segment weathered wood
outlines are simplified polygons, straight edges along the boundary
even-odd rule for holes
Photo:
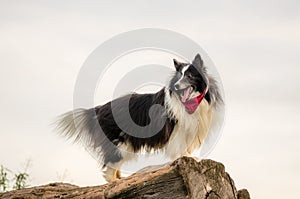
[[[27,199],[46,198],[108,198],[142,198],[157,199],[161,198],[166,199],[171,198],[214,199],[220,198],[225,199],[248,199],[250,196],[247,190],[243,190],[237,191],[231,178],[225,171],[224,166],[220,163],[210,160],[203,160],[199,162],[192,158],[182,157],[172,163],[153,167],[148,167],[128,177],[105,185],[89,187],[79,187],[74,185],[62,183],[54,183],[47,185],[9,192],[0,195],[0,198],[10,199],[23,198]]]

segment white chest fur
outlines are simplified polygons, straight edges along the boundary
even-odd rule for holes
[[[174,128],[172,134],[168,143],[165,147],[165,153],[169,158],[174,159],[184,155],[189,156],[196,149],[200,147],[209,130],[211,124],[212,116],[212,108],[204,98],[193,114],[188,114],[185,108],[180,101],[176,96],[170,96],[168,91],[166,93],[165,102],[166,108],[169,112],[169,116],[176,118],[178,122]]]

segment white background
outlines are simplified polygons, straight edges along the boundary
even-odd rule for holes
[[[82,64],[89,54],[100,44],[114,35],[134,29],[149,27],[169,29],[184,34],[201,45],[215,63],[222,78],[225,89],[227,109],[227,115],[222,138],[215,149],[208,158],[223,162],[238,188],[246,188],[250,191],[252,198],[300,198],[299,186],[300,148],[299,141],[300,87],[299,80],[300,14],[298,1],[255,1],[240,3],[233,1],[218,1],[213,3],[209,1],[173,1],[88,1],[4,1],[0,2],[0,124],[0,163],[14,171],[22,171],[26,159],[30,158],[32,163],[29,169],[31,186],[62,180],[83,186],[103,183],[97,164],[80,146],[73,145],[56,135],[51,124],[58,115],[73,108],[72,98],[75,81]],[[102,103],[96,98],[100,93],[95,93],[95,102]],[[107,77],[115,82],[116,78],[112,75]]]

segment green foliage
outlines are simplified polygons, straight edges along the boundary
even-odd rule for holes
[[[22,189],[28,187],[27,181],[28,182],[29,175],[27,172],[30,162],[30,160],[29,159],[26,163],[26,164],[25,168],[23,172],[14,173],[2,165],[0,167],[0,193],[3,192],[5,192],[11,190],[10,182],[14,183],[13,184],[12,189],[16,189],[17,190]],[[10,180],[9,176],[10,176],[13,175],[12,180]]]
[[[29,175],[29,174],[25,172],[21,172],[21,173],[14,174],[14,178],[15,184],[13,185],[13,189],[20,190],[18,189],[23,189],[27,187],[28,187],[27,182]]]
[[[2,165],[0,167],[0,192],[4,192],[7,191],[9,182],[8,175],[9,170],[7,169]]]

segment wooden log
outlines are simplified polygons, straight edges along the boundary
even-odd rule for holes
[[[53,198],[73,198],[77,199],[88,198],[103,198],[107,199],[118,198],[126,198],[171,199],[180,198],[203,199],[250,199],[250,195],[246,189],[237,191],[233,181],[225,171],[224,166],[220,163],[210,160],[204,160],[198,161],[189,157],[182,157],[171,163],[163,165],[147,167],[132,175],[126,178],[100,186],[86,187],[79,187],[74,185],[63,183],[52,183],[47,185],[12,191],[0,194],[0,198],[11,199],[23,198],[26,199],[35,199],[40,198],[44,199]]]

